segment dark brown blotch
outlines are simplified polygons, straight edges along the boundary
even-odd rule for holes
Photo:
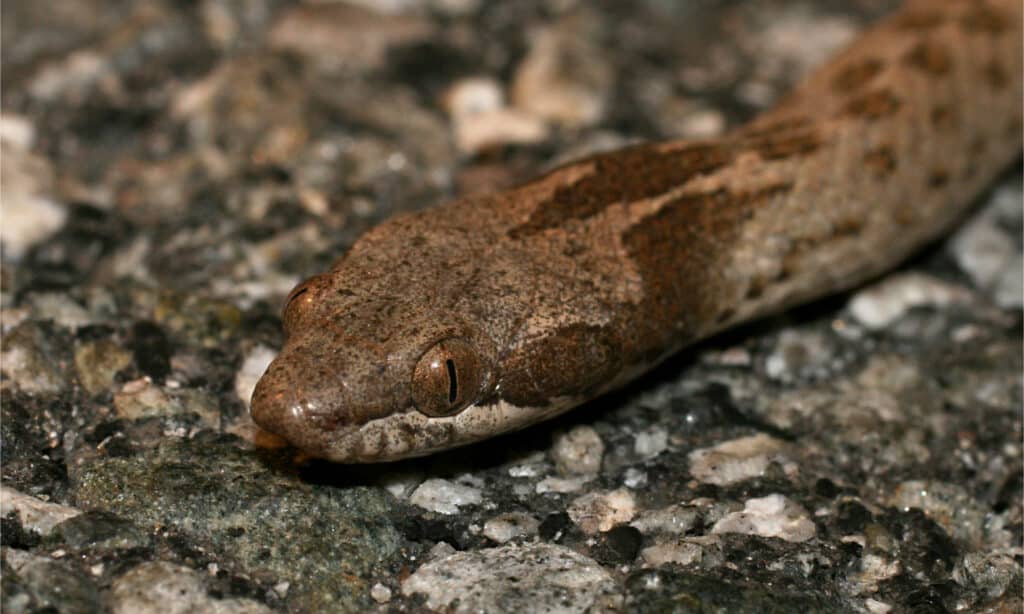
[[[786,118],[769,122],[755,124],[742,128],[742,136],[747,139],[761,139],[774,138],[778,136],[811,129],[814,122],[808,117],[800,115],[795,115]]]
[[[970,157],[975,158],[982,156],[987,148],[987,140],[984,135],[977,135],[971,142],[968,148],[968,153]]]
[[[822,141],[817,132],[813,130],[755,140],[746,144],[749,148],[757,152],[762,159],[771,161],[806,156],[820,148]]]
[[[621,341],[615,336],[613,328],[581,324],[572,324],[557,329],[548,334],[523,344],[505,358],[500,396],[512,404],[523,407],[544,407],[557,397],[570,397],[591,396],[601,386],[612,380],[622,367]]]
[[[917,223],[917,209],[905,202],[894,205],[891,209],[892,219],[898,226],[909,227]]]
[[[876,58],[868,58],[844,67],[834,78],[832,82],[833,88],[840,93],[847,94],[860,89],[870,83],[883,69],[884,63]]]
[[[864,227],[864,220],[859,217],[850,217],[837,220],[832,227],[832,238],[838,239],[845,238],[852,238],[860,235]]]
[[[919,41],[904,57],[904,63],[929,75],[937,77],[947,75],[952,67],[952,60],[947,50],[941,45],[933,41]]]
[[[753,301],[759,299],[764,293],[770,282],[762,276],[755,276],[750,282],[745,292],[744,297],[744,301]]]
[[[1009,82],[1009,78],[1005,69],[998,61],[992,60],[983,67],[982,71],[986,81],[994,90],[1001,91],[1005,89]]]
[[[709,192],[685,195],[667,204],[632,228],[624,235],[624,244],[642,276],[644,293],[640,311],[636,320],[639,324],[637,337],[656,344],[675,343],[676,333],[700,334],[713,324],[721,306],[724,278],[719,272],[721,251],[730,247],[742,230],[743,224],[758,207],[791,191],[794,185],[787,181],[767,185],[755,190],[736,192],[720,189]]]
[[[930,111],[930,119],[932,126],[939,129],[948,128],[954,124],[954,114],[948,105],[937,105]]]
[[[976,34],[999,35],[1011,28],[1011,19],[992,7],[978,3],[978,6],[973,7],[960,18],[960,26],[966,32]]]
[[[878,119],[895,114],[902,107],[902,101],[887,89],[879,89],[852,99],[843,108],[843,113],[850,116],[868,119]]]
[[[934,189],[940,189],[947,185],[950,179],[950,175],[947,169],[939,167],[941,168],[936,168],[931,171],[928,178],[928,187]]]
[[[739,150],[754,151],[764,160],[778,160],[811,154],[822,146],[823,142],[819,132],[812,121],[805,117],[797,116],[745,129],[738,135]]]
[[[647,145],[636,146],[586,159],[574,164],[594,166],[592,172],[577,181],[558,187],[550,198],[538,204],[527,221],[509,231],[509,236],[517,238],[560,227],[570,220],[585,220],[600,213],[613,204],[653,198],[679,187],[692,178],[713,172],[732,161],[731,149],[721,145],[696,143],[676,149],[664,150]]]
[[[868,151],[864,156],[863,161],[868,170],[873,174],[873,176],[880,179],[885,178],[892,174],[896,167],[896,157],[892,146],[888,145],[882,145]]]
[[[736,310],[730,307],[726,307],[716,318],[716,324],[723,324],[733,318],[736,314]]]
[[[1024,123],[1022,123],[1022,117],[1019,112],[1012,116],[1007,123],[1007,134],[1012,138],[1020,138],[1022,130],[1024,127]]]

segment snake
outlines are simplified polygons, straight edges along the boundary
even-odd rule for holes
[[[282,314],[284,344],[253,390],[250,411],[254,422],[310,456],[340,463],[371,463],[420,456],[482,440],[545,420],[622,386],[693,343],[725,329],[857,286],[891,269],[954,226],[990,184],[1020,156],[1022,144],[1022,6],[1020,0],[910,0],[868,28],[770,108],[716,138],[642,143],[579,159],[508,190],[467,197],[387,219],[358,238],[328,272],[309,277],[289,294]]]

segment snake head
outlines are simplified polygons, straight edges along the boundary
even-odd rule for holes
[[[498,379],[493,343],[478,327],[460,316],[457,304],[461,293],[446,289],[443,282],[429,286],[431,291],[417,292],[413,288],[424,282],[414,259],[389,271],[363,264],[356,258],[348,258],[344,265],[327,274],[312,277],[295,288],[288,297],[283,316],[286,344],[257,384],[250,411],[255,422],[312,455],[340,462],[374,462],[417,456],[484,437],[494,418],[479,410],[493,398]]]

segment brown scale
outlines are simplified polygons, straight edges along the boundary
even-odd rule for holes
[[[373,462],[420,455],[476,441],[550,417],[627,382],[683,346],[729,326],[854,286],[892,267],[949,229],[1021,150],[1022,49],[1020,0],[909,0],[904,8],[865,32],[854,44],[798,85],[779,105],[719,139],[633,146],[563,166],[513,190],[461,199],[434,209],[396,217],[363,235],[331,270],[294,290],[285,311],[286,345],[256,387],[251,408],[255,421],[311,454],[343,462]]]
[[[996,90],[1001,90],[1006,88],[1009,84],[1010,80],[1001,64],[998,60],[992,60],[984,66],[983,73],[990,87]]]
[[[859,90],[871,82],[883,70],[884,64],[879,58],[870,57],[855,63],[851,64],[836,75],[832,82],[834,89],[840,93],[847,94]]]
[[[904,59],[906,64],[935,77],[940,77],[948,74],[952,67],[952,61],[947,51],[939,44],[933,41],[921,41],[911,49]]]
[[[903,103],[897,96],[887,89],[879,89],[850,100],[843,108],[843,113],[849,116],[870,119],[877,119],[895,114],[899,110]]]
[[[890,145],[881,145],[866,152],[863,159],[864,165],[872,172],[873,176],[879,179],[886,179],[896,168],[897,162],[893,147]]]

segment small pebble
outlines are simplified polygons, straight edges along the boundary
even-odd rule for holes
[[[485,522],[483,529],[483,535],[492,541],[500,544],[505,543],[516,537],[535,535],[541,522],[532,515],[521,512],[509,512],[494,517]]]
[[[560,475],[567,477],[583,475],[596,475],[600,469],[605,447],[600,437],[592,427],[580,424],[569,431],[556,436],[551,452],[551,457]]]
[[[861,558],[859,568],[852,571],[846,576],[851,592],[858,595],[877,593],[880,583],[897,576],[903,571],[899,561],[871,553],[867,553]]]
[[[97,395],[111,388],[114,384],[114,379],[117,373],[131,364],[132,354],[108,338],[95,341],[83,343],[75,347],[74,358],[75,368],[79,381],[89,394]]]
[[[500,109],[490,112],[468,115],[458,118],[455,123],[455,134],[456,144],[461,151],[469,153],[478,153],[492,147],[513,144],[530,144],[542,142],[549,135],[546,126],[532,117],[513,109]]]
[[[605,111],[607,93],[612,83],[610,64],[604,61],[604,52],[590,43],[585,32],[577,32],[571,27],[564,28],[557,26],[538,30],[532,34],[529,52],[516,70],[512,87],[512,98],[515,106],[539,118],[573,127],[590,124],[600,119]]]
[[[631,492],[625,489],[618,489],[613,491],[588,493],[571,502],[567,510],[568,515],[579,528],[586,534],[594,534],[607,531],[618,524],[628,522],[636,515],[636,504]]]
[[[181,413],[183,409],[180,404],[166,394],[162,388],[156,385],[148,378],[141,378],[125,383],[121,390],[114,394],[113,403],[115,412],[119,417],[130,420],[156,416],[163,416]]]
[[[67,506],[46,502],[6,486],[0,486],[0,517],[15,513],[19,516],[21,524],[24,528],[38,533],[44,537],[51,532],[55,526],[82,513],[79,509]]]
[[[210,596],[200,573],[188,567],[167,562],[159,561],[143,563],[133,568],[114,580],[110,590],[110,608],[116,614],[188,614],[201,611],[222,614],[260,614],[272,611],[264,605],[251,599],[236,598],[228,599],[216,599]]]
[[[443,97],[443,103],[453,123],[456,143],[461,152],[478,153],[490,147],[512,144],[528,144],[543,141],[548,135],[548,128],[543,121],[520,110],[507,107],[501,86],[493,79],[479,77],[460,80],[450,87]]]
[[[27,393],[40,394],[56,394],[68,385],[67,376],[60,371],[63,364],[59,337],[51,333],[52,329],[33,320],[26,320],[4,335],[2,350],[0,350],[0,371],[19,389]]]
[[[29,300],[35,318],[41,320],[50,320],[63,327],[74,330],[93,323],[95,318],[82,306],[65,293],[47,292],[38,292],[30,295]]]
[[[639,458],[644,460],[653,458],[665,451],[668,447],[668,434],[667,430],[659,426],[653,426],[643,431],[637,433],[634,443],[634,452]]]
[[[997,304],[1003,308],[1019,308],[1024,301],[1022,297],[1022,253],[1017,241],[1002,225],[1013,227],[1020,224],[1020,212],[1024,207],[1024,196],[1018,183],[1014,182],[995,191],[989,203],[980,214],[972,218],[966,225],[959,229],[948,244],[948,248],[960,268],[969,275],[974,285],[990,293]]]
[[[343,3],[321,3],[317,4],[301,4],[282,11],[270,30],[269,43],[274,50],[298,53],[313,61],[331,68],[341,67],[368,70],[385,65],[388,50],[399,45],[409,45],[427,38],[432,32],[432,22],[418,17],[405,15],[387,15],[365,8]]]
[[[35,131],[34,126],[27,117],[6,112],[0,112],[0,146],[9,146],[15,149],[25,151],[30,150],[35,140]]]
[[[984,540],[986,515],[988,514],[988,506],[983,504],[970,495],[964,488],[958,485],[934,480],[930,481],[914,480],[901,483],[888,499],[888,504],[898,509],[906,510],[912,508],[922,509],[929,518],[937,523],[950,535],[964,542],[980,546]]]
[[[409,499],[411,503],[428,510],[447,515],[452,515],[458,513],[460,507],[470,505],[478,505],[484,500],[479,489],[442,479],[429,479],[422,483],[412,494]]]
[[[262,345],[257,345],[247,353],[235,377],[234,389],[239,399],[248,407],[257,382],[277,353],[269,347]]]
[[[746,500],[743,511],[728,514],[713,526],[711,533],[738,533],[758,535],[764,537],[775,537],[792,542],[802,542],[811,539],[816,533],[816,527],[803,508],[782,495],[774,494],[765,497]]]
[[[772,462],[781,464],[787,475],[795,475],[798,467],[785,456],[786,442],[762,434],[726,441],[711,448],[694,450],[688,455],[690,475],[702,482],[719,485],[726,485],[763,475]]]
[[[684,505],[672,505],[664,508],[642,512],[630,523],[645,534],[656,533],[663,533],[677,535],[683,535],[698,525],[701,515],[696,507]]]
[[[443,107],[453,119],[466,116],[496,111],[505,107],[505,100],[504,93],[499,82],[494,79],[486,77],[474,77],[459,80],[449,87],[442,98]]]
[[[535,489],[536,494],[555,493],[567,493],[579,491],[588,482],[592,481],[597,475],[592,474],[584,476],[576,476],[568,478],[564,478],[553,476],[545,478],[537,483]]]
[[[873,330],[884,329],[907,313],[910,309],[921,306],[942,307],[955,303],[968,303],[972,297],[968,291],[960,287],[945,283],[933,277],[919,273],[903,273],[889,276],[881,281],[871,285],[856,293],[848,306],[853,317],[862,325]]]
[[[376,602],[381,604],[389,602],[392,597],[392,592],[390,588],[380,583],[376,583],[371,589],[370,594],[372,599]]]
[[[4,139],[0,144],[0,172],[4,178],[0,185],[0,200],[3,204],[3,222],[0,226],[0,243],[3,257],[18,260],[32,246],[56,232],[64,224],[67,214],[65,207],[57,202],[53,184],[55,180],[53,168],[49,161],[11,143],[11,139]]]
[[[829,362],[837,352],[827,336],[816,331],[794,330],[785,330],[780,334],[773,350],[765,360],[765,372],[771,379],[786,381],[802,376],[821,375],[825,373]]]
[[[426,607],[431,610],[456,613],[485,612],[545,612],[569,614],[613,609],[621,603],[621,597],[617,595],[617,583],[610,574],[594,561],[568,548],[550,544],[539,543],[523,546],[509,545],[475,551],[460,552],[422,565],[401,586],[404,595],[423,594],[426,598]]]
[[[966,589],[980,594],[981,599],[988,600],[999,598],[1020,584],[1022,575],[1020,567],[1009,554],[996,552],[968,552],[957,563],[953,571],[952,577],[955,582]]]
[[[699,563],[702,557],[703,550],[699,544],[694,543],[683,540],[678,540],[654,545],[643,549],[640,554],[644,567],[658,567],[669,563],[684,566]]]
[[[623,478],[623,483],[627,488],[634,489],[640,488],[646,485],[648,481],[648,476],[646,472],[635,467],[629,467],[625,472]]]

